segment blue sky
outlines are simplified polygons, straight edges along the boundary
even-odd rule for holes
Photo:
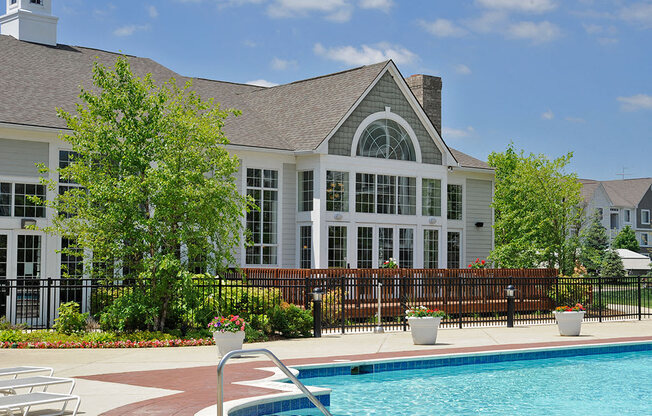
[[[183,75],[238,82],[284,83],[392,58],[405,77],[419,72],[443,77],[443,134],[447,144],[484,160],[491,151],[503,151],[511,140],[518,148],[555,157],[573,150],[572,170],[581,176],[604,180],[617,179],[624,168],[629,177],[652,177],[652,1],[648,0],[326,0],[203,0],[109,1],[53,0],[53,13],[59,17],[58,43],[92,47],[152,58]]]

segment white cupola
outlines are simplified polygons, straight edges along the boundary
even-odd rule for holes
[[[52,16],[51,0],[6,0],[6,14],[0,17],[0,33],[4,35],[9,35],[14,37],[19,40],[56,46],[57,42],[57,17]]]

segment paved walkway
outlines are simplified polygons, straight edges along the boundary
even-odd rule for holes
[[[78,383],[74,392],[82,397],[81,415],[193,415],[200,410],[215,403],[215,380],[217,357],[216,346],[174,348],[83,350],[0,350],[0,367],[20,365],[41,365],[55,367],[55,375],[77,377]],[[338,359],[366,359],[517,348],[603,342],[610,340],[652,339],[652,320],[622,322],[584,323],[581,337],[560,337],[555,325],[520,326],[513,328],[498,327],[457,329],[441,329],[436,346],[414,346],[408,333],[327,335],[319,339],[315,338],[248,344],[244,348],[268,348],[288,364],[327,362]],[[263,357],[237,359],[226,367],[226,400],[271,393],[267,389],[229,385],[232,381],[249,380],[267,377],[269,373],[257,369],[269,365]]]

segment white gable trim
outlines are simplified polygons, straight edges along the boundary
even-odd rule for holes
[[[384,119],[389,119],[395,121],[407,131],[415,151],[415,160],[418,164],[422,162],[422,158],[420,146],[416,134],[408,122],[399,115],[392,112],[390,108],[386,107],[385,111],[374,113],[366,117],[357,128],[353,138],[351,149],[351,157],[357,157],[357,150],[360,138],[365,129],[374,121]]]
[[[385,73],[389,71],[397,85],[412,108],[435,144],[442,153],[442,166],[460,166],[458,162],[449,149],[426,114],[397,68],[391,60],[386,66],[377,76],[364,92],[347,112],[344,116],[315,150],[315,153],[328,154],[328,142],[350,116],[369,93],[375,86]],[[401,80],[399,83],[397,79]]]

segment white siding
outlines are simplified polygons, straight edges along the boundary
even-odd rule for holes
[[[281,210],[282,222],[281,247],[281,256],[280,266],[288,268],[294,268],[298,267],[296,263],[296,242],[297,238],[296,233],[297,191],[297,179],[296,164],[283,163],[282,186],[282,197]]]
[[[41,142],[21,140],[0,139],[0,175],[16,176],[39,177],[38,169],[34,164],[41,163],[48,165],[48,158],[49,146],[47,142]]]
[[[467,179],[466,184],[466,249],[465,263],[461,265],[463,267],[470,263],[478,258],[482,259],[486,259],[492,248],[492,211],[490,205],[492,201],[492,182],[487,180]],[[475,222],[483,222],[483,227],[477,227]]]

